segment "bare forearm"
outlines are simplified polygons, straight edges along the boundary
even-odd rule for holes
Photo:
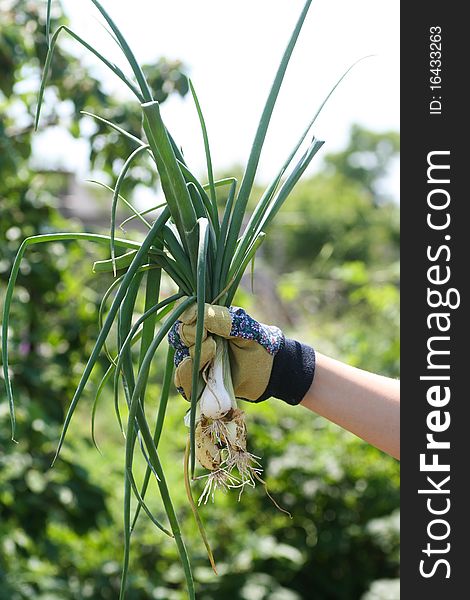
[[[314,381],[300,404],[337,424],[399,460],[400,454],[400,386],[399,381],[373,374],[350,366],[316,352],[316,363]]]

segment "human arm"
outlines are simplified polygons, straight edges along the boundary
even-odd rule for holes
[[[316,361],[315,372],[311,386],[301,401],[301,405],[333,422],[387,453],[398,459],[400,458],[400,385],[399,381],[368,372],[351,366],[316,352]]]

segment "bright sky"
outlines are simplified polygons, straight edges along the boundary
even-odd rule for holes
[[[215,171],[237,163],[245,164],[259,117],[281,55],[303,5],[304,0],[239,0],[235,3],[224,0],[167,0],[101,0],[123,31],[140,61],[149,62],[160,56],[182,59],[188,66],[202,106],[208,128]],[[326,141],[323,152],[338,150],[345,145],[351,124],[355,122],[375,130],[399,130],[399,3],[394,0],[314,0],[292,59],[272,122],[260,168],[260,179],[267,180],[274,174],[321,101],[345,69],[358,58],[372,54],[377,55],[360,63],[335,93],[317,122],[315,134]],[[196,172],[202,173],[205,165],[204,153],[196,114],[189,95],[186,100],[172,99],[165,103],[162,110],[166,124],[183,149],[188,162]],[[100,48],[106,55],[121,65],[125,64],[112,41],[99,24],[91,2],[63,0],[74,29]],[[120,94],[123,84],[113,82],[104,69],[103,78]],[[394,191],[398,191],[398,173],[394,173],[389,183]],[[95,57],[86,57],[86,64],[96,65]],[[314,159],[312,169],[318,168],[319,161]]]

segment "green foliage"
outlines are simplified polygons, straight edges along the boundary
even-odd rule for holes
[[[298,185],[295,195],[282,211],[267,244],[273,254],[276,248],[280,248],[277,259],[282,258],[280,268],[284,271],[307,266],[315,271],[327,271],[335,264],[341,264],[346,261],[360,261],[377,266],[388,265],[398,259],[399,217],[397,206],[392,200],[379,203],[378,194],[374,191],[378,180],[385,175],[386,170],[397,151],[395,144],[396,134],[379,134],[370,132],[356,125],[351,129],[351,140],[346,151],[324,157],[328,168],[324,172]],[[381,146],[393,149],[384,156],[378,155],[376,168],[367,169],[351,167],[350,158],[353,154],[359,162],[369,155],[375,156]],[[353,142],[358,137],[362,144],[356,149]]]
[[[348,146],[341,152],[329,155],[326,160],[326,164],[331,166],[335,172],[339,172],[352,181],[356,181],[375,197],[376,201],[390,198],[389,194],[384,194],[379,191],[379,185],[390,166],[390,162],[396,155],[399,149],[399,135],[395,132],[380,133],[367,130],[355,124],[351,130]]]
[[[303,410],[270,403],[260,406],[245,406],[249,413],[250,449],[261,457],[270,492],[281,506],[293,514],[292,520],[276,509],[262,489],[246,490],[238,503],[236,495],[219,496],[215,504],[208,503],[201,511],[220,574],[217,578],[210,569],[189,510],[181,483],[185,433],[180,425],[186,406],[182,399],[172,396],[166,426],[176,433],[173,438],[164,440],[162,451],[168,474],[168,481],[190,550],[198,586],[198,599],[214,600],[222,595],[233,600],[248,600],[255,596],[266,600],[278,598],[336,600],[358,599],[374,579],[397,577],[398,563],[398,470],[394,461],[350,435]],[[101,520],[98,527],[88,533],[76,533],[59,520],[52,519],[48,529],[49,542],[57,551],[49,558],[39,553],[41,565],[34,569],[21,554],[16,555],[17,567],[10,561],[7,580],[19,591],[28,580],[43,594],[62,600],[114,598],[119,589],[120,557],[122,538],[120,528],[122,467],[120,458],[122,441],[116,428],[109,428],[110,405],[100,415],[99,434],[105,437],[106,454],[102,458],[75,432],[75,447],[83,466],[105,493],[112,522]],[[136,528],[129,583],[129,597],[145,600],[155,598],[183,600],[183,575],[171,540],[154,532],[142,519]],[[150,506],[157,516],[163,512],[153,483],[147,496]],[[152,385],[149,396],[155,397],[159,391]],[[82,415],[79,422],[87,423],[88,415]],[[69,448],[64,455],[68,458],[73,450]],[[28,595],[17,591],[18,599]],[[138,472],[143,473],[144,465],[140,464]],[[13,530],[15,540],[20,530]],[[30,546],[34,556],[37,549]]]

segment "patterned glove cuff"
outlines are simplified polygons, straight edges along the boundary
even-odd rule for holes
[[[229,311],[232,321],[230,337],[235,337],[247,340],[252,340],[257,342],[266,349],[268,353],[274,356],[278,353],[284,342],[284,336],[282,332],[278,327],[266,325],[257,321],[247,314],[244,309],[238,307],[230,306]]]
[[[265,392],[256,402],[260,402],[270,397],[274,397],[282,400],[291,405],[295,405],[299,404],[311,386],[314,377],[315,367],[315,353],[313,348],[291,339],[286,338],[283,345],[274,358],[273,365],[269,382]]]

